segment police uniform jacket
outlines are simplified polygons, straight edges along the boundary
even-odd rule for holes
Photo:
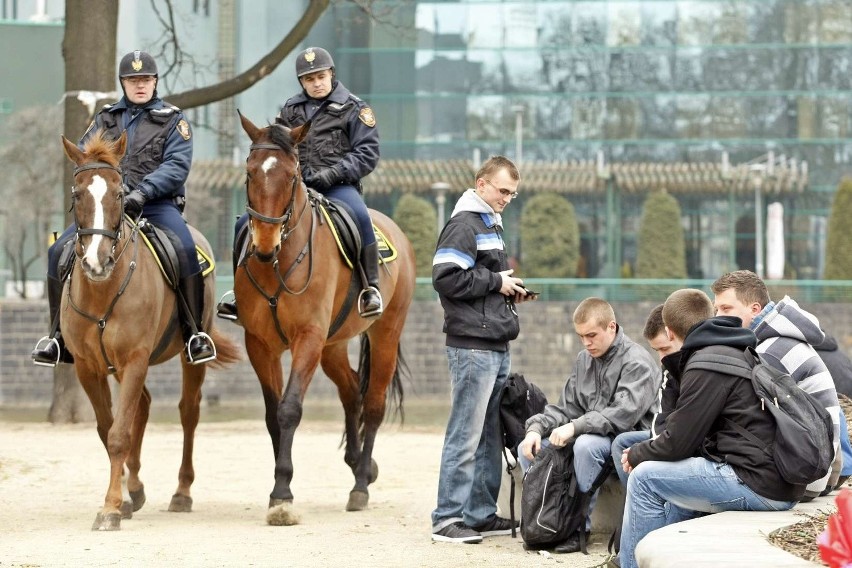
[[[380,158],[378,128],[372,111],[365,102],[353,94],[339,81],[335,81],[332,91],[325,100],[312,99],[302,92],[286,101],[276,120],[280,123],[290,128],[302,125],[312,118],[312,122],[308,136],[299,146],[299,155],[303,178],[311,178],[312,174],[329,167],[335,167],[342,183],[358,187],[360,180],[375,169]]]
[[[115,104],[105,106],[98,114],[81,141],[80,146],[99,129],[105,129],[107,138],[118,139],[123,131],[128,131],[127,150],[120,164],[126,185],[132,190],[141,190],[149,201],[162,200],[172,200],[185,197],[185,183],[189,174],[192,158],[192,144],[190,127],[180,110],[155,96],[142,107],[132,104],[124,97]]]

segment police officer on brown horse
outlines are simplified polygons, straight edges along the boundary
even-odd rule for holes
[[[361,179],[373,171],[379,160],[379,136],[375,117],[370,107],[362,100],[350,92],[335,76],[335,65],[329,52],[319,47],[310,47],[300,52],[296,59],[296,73],[303,90],[286,101],[275,121],[292,129],[311,121],[309,135],[299,146],[300,165],[303,182],[334,202],[341,203],[352,215],[358,227],[362,243],[360,261],[366,281],[359,297],[359,312],[362,317],[373,317],[382,314],[383,303],[379,288],[378,247],[369,214],[361,193]],[[219,304],[218,315],[226,319],[237,319],[236,304],[224,301]],[[236,235],[247,221],[249,215],[243,215],[237,222]]]
[[[134,219],[143,217],[166,232],[177,253],[180,269],[177,294],[187,358],[192,363],[201,363],[215,358],[215,348],[211,339],[202,329],[204,282],[193,239],[182,214],[185,198],[185,182],[189,174],[193,151],[191,128],[180,110],[157,97],[158,70],[155,60],[147,53],[136,50],[122,57],[119,66],[119,76],[124,96],[115,104],[107,105],[99,112],[79,143],[80,147],[99,130],[104,130],[107,138],[117,139],[127,131],[127,150],[120,164],[124,182],[129,191],[125,196],[124,211]],[[35,364],[52,366],[59,362],[73,362],[73,357],[65,348],[59,326],[58,314],[63,286],[59,276],[59,260],[65,246],[75,235],[76,227],[73,223],[49,249],[47,286],[52,326],[51,334],[41,340],[32,353]]]

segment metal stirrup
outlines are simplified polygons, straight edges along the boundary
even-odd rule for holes
[[[56,338],[49,336],[44,336],[36,343],[35,350],[45,351],[48,345],[55,344],[56,346],[57,357],[55,361],[51,363],[39,361],[33,358],[33,364],[37,365],[37,366],[54,367],[60,362],[61,354],[61,346]],[[47,342],[44,348],[40,348],[43,342]]]
[[[359,314],[363,317],[379,315],[383,312],[383,299],[379,290],[373,286],[368,286],[359,293],[358,300]],[[370,291],[374,291],[379,300],[379,304],[378,308],[368,311],[362,311],[362,301],[365,294]]]
[[[193,365],[207,362],[216,359],[217,355],[215,344],[210,336],[204,332],[199,332],[192,335],[188,340],[186,344],[186,353],[188,362]],[[206,338],[214,353],[208,357],[200,359],[193,359],[191,352],[191,346],[194,341],[202,341]]]

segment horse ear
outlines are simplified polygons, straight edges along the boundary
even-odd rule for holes
[[[253,143],[257,142],[261,135],[261,130],[258,128],[246,117],[238,110],[237,110],[241,123],[243,129],[249,137]]]
[[[290,133],[293,143],[296,145],[300,144],[306,137],[311,127],[311,120],[302,125],[291,129]]]
[[[127,144],[127,132],[125,129],[115,144],[114,151],[116,156],[119,160],[123,157],[126,152]]]
[[[71,142],[62,134],[61,137],[63,143],[66,156],[74,163],[78,166],[84,158],[84,153],[76,145]]]

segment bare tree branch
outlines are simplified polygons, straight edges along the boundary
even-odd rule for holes
[[[235,95],[247,89],[274,71],[281,62],[307,35],[315,23],[327,8],[330,0],[311,0],[309,5],[300,19],[280,43],[248,70],[228,80],[210,86],[194,89],[165,97],[173,104],[183,109],[193,108],[216,102]]]

